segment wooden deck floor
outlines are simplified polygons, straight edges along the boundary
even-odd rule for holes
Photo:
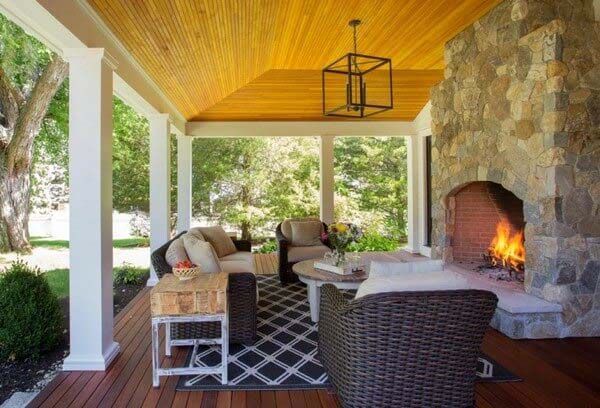
[[[95,407],[99,406],[136,407],[141,406],[184,407],[340,407],[337,398],[323,390],[293,391],[176,392],[175,388],[177,377],[164,377],[161,381],[161,388],[155,389],[151,387],[149,291],[147,287],[115,318],[115,336],[121,347],[121,353],[106,372],[62,372],[31,402],[30,407]],[[485,384],[478,384],[476,388],[476,406],[484,407],[600,407],[600,338],[590,338],[555,340],[529,340],[513,341],[491,328],[484,340],[483,351],[525,380],[521,382]],[[260,254],[257,258],[258,272],[262,274],[275,271],[276,261],[274,257]],[[175,348],[174,356],[169,359],[162,357],[164,366],[183,363],[186,351]]]

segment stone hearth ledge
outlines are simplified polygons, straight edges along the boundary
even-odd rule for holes
[[[535,296],[528,294],[522,289],[515,289],[510,283],[496,280],[480,275],[476,272],[470,271],[455,264],[446,264],[444,269],[450,271],[454,272],[466,278],[471,288],[491,291],[497,295],[499,300],[498,307],[510,313],[561,313],[563,309],[562,305],[550,302]]]

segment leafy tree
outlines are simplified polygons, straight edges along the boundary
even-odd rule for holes
[[[406,237],[407,183],[406,172],[406,147],[404,138],[392,137],[345,137],[336,139],[335,147],[336,197],[336,212],[338,217],[348,219],[358,223],[368,232],[387,233],[398,240]]]
[[[224,138],[222,139],[195,139],[193,146],[193,210],[198,215],[219,220],[236,226],[241,230],[243,239],[250,239],[253,233],[261,230],[274,230],[274,224],[285,217],[315,215],[318,211],[318,176],[317,145],[314,139],[290,138]]]
[[[33,160],[34,140],[39,133],[54,96],[61,86],[67,74],[67,64],[32,37],[27,35],[23,30],[0,15],[0,203],[0,251],[30,251],[28,232],[28,223],[30,206],[31,168]]]

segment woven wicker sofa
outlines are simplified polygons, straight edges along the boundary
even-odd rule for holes
[[[346,300],[340,291],[332,285],[323,285],[321,295],[319,330],[319,357],[344,407],[430,407],[435,406],[460,407],[473,406],[475,374],[483,337],[496,307],[497,297],[492,292],[477,290],[463,290],[416,292],[393,292],[368,295],[353,301]]]
[[[251,344],[256,340],[257,288],[256,276],[251,271],[245,272],[229,272],[229,286],[228,290],[229,312],[229,329],[230,343],[238,343]],[[211,322],[209,323],[187,323],[171,325],[171,339],[212,338],[220,337],[221,333],[219,322]],[[171,273],[172,269],[165,259],[166,252],[170,244],[186,232],[184,231],[153,252],[151,256],[151,262],[159,278],[167,273]],[[242,252],[251,252],[251,246],[249,241],[234,241],[236,248]]]

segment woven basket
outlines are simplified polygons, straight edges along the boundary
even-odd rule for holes
[[[189,280],[194,278],[200,275],[202,271],[201,267],[199,266],[194,266],[196,267],[188,268],[177,268],[173,267],[172,272],[174,276],[181,280]]]

